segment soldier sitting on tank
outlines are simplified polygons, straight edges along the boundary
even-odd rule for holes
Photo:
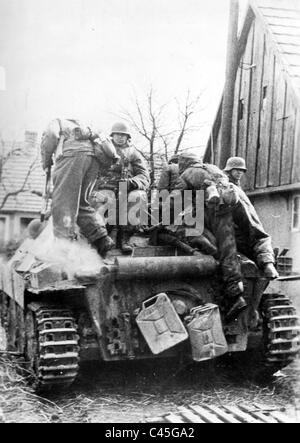
[[[229,311],[228,316],[230,318],[246,307],[246,303],[242,296],[243,292],[242,275],[237,250],[242,248],[241,252],[256,262],[266,277],[273,279],[279,277],[274,265],[274,256],[270,237],[265,233],[254,208],[245,194],[242,190],[229,182],[225,174],[216,166],[202,163],[196,155],[191,153],[184,153],[179,156],[179,169],[180,177],[172,194],[186,190],[205,190],[206,194],[205,213],[205,226],[204,235],[211,244],[217,247],[226,294],[231,301],[232,307]],[[197,246],[197,238],[189,239],[192,245]],[[201,240],[198,246],[201,251]],[[245,246],[247,241],[247,251]]]
[[[226,167],[225,167],[224,171],[228,177],[230,182],[235,184],[236,186],[241,187],[241,180],[247,171],[246,163],[243,157],[230,157],[227,161]]]
[[[179,177],[179,169],[178,162],[179,156],[178,154],[174,154],[170,159],[168,163],[162,170],[157,187],[158,191],[164,190],[168,190],[170,193],[174,188],[176,183]]]
[[[126,124],[121,122],[113,124],[111,132],[111,139],[117,153],[120,157],[120,161],[110,167],[101,170],[95,187],[94,202],[96,208],[100,213],[105,204],[109,203],[109,193],[106,191],[114,191],[116,198],[119,198],[120,183],[127,183],[127,191],[128,205],[127,212],[129,213],[132,206],[140,201],[147,203],[147,191],[150,185],[150,180],[147,163],[141,154],[131,143],[131,134]],[[130,238],[137,228],[137,226],[132,226],[127,218],[127,224],[120,226],[118,219],[116,226],[109,226],[110,231],[110,235],[116,243],[118,235],[120,241],[121,249],[124,254],[128,254],[132,253],[133,249],[130,243]]]
[[[116,162],[119,158],[111,141],[101,133],[94,133],[89,127],[74,119],[59,120],[55,119],[49,125],[43,135],[41,145],[42,162],[44,170],[52,167],[54,155],[55,163],[53,177],[52,207],[53,227],[55,237],[73,240],[78,237],[78,226],[81,232],[97,250],[103,258],[112,247],[114,243],[108,235],[105,227],[99,221],[96,213],[89,203],[89,198],[98,175],[100,164],[107,159],[111,162]]]

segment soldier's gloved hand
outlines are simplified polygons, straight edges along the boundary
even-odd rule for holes
[[[236,191],[232,185],[231,183],[226,189],[222,190],[222,195],[224,203],[231,206],[236,205],[239,201],[239,197]]]
[[[136,182],[132,179],[128,179],[127,182],[127,186],[128,192],[134,191],[134,190],[138,189],[138,186]]]
[[[112,161],[114,165],[120,165],[121,159],[121,157],[117,154],[113,157]]]
[[[122,169],[122,165],[120,161],[120,160],[117,159],[117,161],[113,163],[112,167],[111,165],[111,169],[113,172],[120,173],[121,173]]]
[[[92,133],[94,134],[90,135],[90,139],[94,142],[96,142],[100,144],[110,139],[102,132],[98,132],[100,133]]]

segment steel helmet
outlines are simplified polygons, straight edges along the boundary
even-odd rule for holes
[[[121,122],[116,122],[112,127],[110,136],[113,136],[114,133],[117,133],[126,135],[130,138],[131,138],[131,134],[130,134],[128,126],[125,123]]]
[[[182,152],[179,156],[179,161],[184,161],[195,162],[201,162],[201,160],[199,156],[195,153],[190,151],[185,151],[187,152]]]
[[[184,152],[179,155],[178,166],[179,164],[179,173],[181,174],[188,168],[200,162],[202,162],[201,161],[198,155],[192,152]]]
[[[232,157],[228,159],[225,169],[224,170],[224,171],[229,172],[233,170],[234,169],[239,169],[244,171],[245,173],[247,170],[246,163],[244,158],[240,157]]]
[[[29,223],[28,228],[29,237],[33,239],[37,238],[43,230],[45,226],[39,219],[34,219]]]

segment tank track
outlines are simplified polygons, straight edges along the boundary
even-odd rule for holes
[[[287,296],[275,294],[266,294],[263,299],[262,306],[263,327],[264,347],[264,352],[265,366],[273,367],[279,370],[293,362],[300,351],[300,319],[297,315],[296,310]]]
[[[79,367],[79,348],[78,344],[79,340],[76,323],[70,311],[67,309],[50,306],[44,306],[36,308],[30,304],[26,319],[27,333],[28,336],[28,327],[31,332],[27,338],[27,358],[30,362],[36,378],[34,382],[34,386],[36,390],[59,390],[70,386],[74,381],[78,373]]]

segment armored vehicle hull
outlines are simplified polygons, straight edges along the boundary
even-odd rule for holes
[[[269,282],[260,273],[254,263],[241,257],[245,288],[245,297],[249,307],[232,323],[226,324],[224,320],[224,304],[218,264],[213,257],[202,255],[196,256],[178,255],[179,251],[172,247],[136,246],[131,257],[122,256],[120,251],[114,250],[107,260],[101,262],[84,244],[80,250],[82,262],[71,271],[56,251],[50,253],[46,246],[53,243],[53,239],[48,241],[49,230],[46,229],[37,239],[25,242],[9,263],[3,264],[1,270],[0,315],[0,352],[16,353],[24,356],[34,376],[34,382],[37,389],[57,389],[69,386],[76,379],[81,361],[92,360],[111,361],[174,357],[201,362],[227,353],[244,352],[254,346],[262,351],[261,365],[273,372],[293,361],[300,348],[299,319],[287,296],[280,294],[268,294],[267,289]],[[75,246],[64,244],[64,248],[71,249]],[[91,257],[96,261],[90,266]],[[76,256],[77,249],[71,253]]]

